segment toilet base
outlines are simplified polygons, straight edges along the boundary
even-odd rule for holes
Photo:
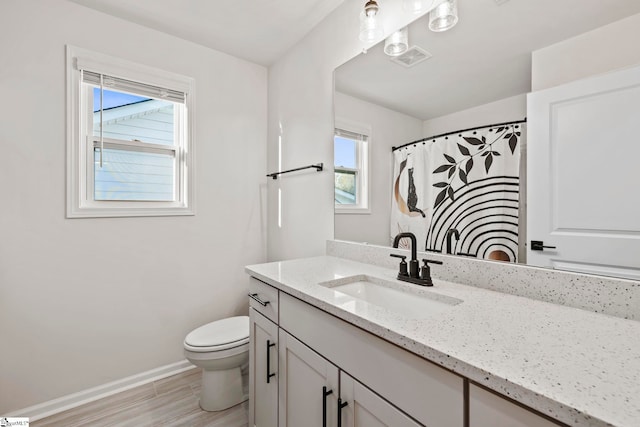
[[[202,379],[202,387],[200,395],[200,407],[206,411],[220,411],[231,407],[241,403],[248,399],[248,395],[243,388],[243,379],[241,367],[224,370],[203,370]]]

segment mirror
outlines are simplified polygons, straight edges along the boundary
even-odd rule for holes
[[[368,188],[359,190],[369,199],[366,209],[335,209],[335,239],[389,246],[392,233],[390,225],[394,180],[392,147],[452,132],[463,136],[460,130],[523,120],[527,115],[526,96],[532,89],[532,52],[640,12],[640,4],[632,0],[617,0],[605,3],[594,0],[541,1],[533,2],[514,0],[504,2],[459,0],[458,5],[460,20],[453,29],[442,33],[431,32],[428,28],[428,15],[418,18],[408,28],[410,50],[407,54],[393,59],[383,53],[384,41],[335,69],[334,105],[336,128],[366,136],[367,151],[361,161],[370,168]],[[527,261],[524,248],[526,224],[526,137],[518,142],[520,180],[519,193],[520,201],[517,226],[519,245],[516,249],[518,262]],[[336,167],[342,165],[344,154],[336,153]],[[346,175],[360,173],[346,168],[340,172]],[[509,135],[507,132],[504,149],[508,150]],[[488,155],[496,161],[500,154]],[[500,127],[495,127],[490,131],[495,133]]]

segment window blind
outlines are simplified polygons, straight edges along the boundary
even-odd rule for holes
[[[114,90],[125,92],[152,98],[161,99],[184,104],[187,96],[184,92],[153,85],[146,84],[104,74],[102,74],[103,78],[103,85],[105,89]],[[99,87],[101,74],[96,72],[86,70],[82,70],[82,79],[83,83],[88,83]]]
[[[335,131],[335,135],[338,136],[348,139],[359,141],[367,141],[368,137],[365,135],[355,132],[345,130],[336,128]]]

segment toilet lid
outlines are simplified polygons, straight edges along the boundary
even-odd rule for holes
[[[193,347],[209,347],[224,346],[234,343],[240,343],[248,340],[250,329],[248,316],[238,316],[220,320],[206,324],[190,332],[185,339],[185,343]]]

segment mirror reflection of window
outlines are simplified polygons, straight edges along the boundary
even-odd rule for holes
[[[353,132],[340,129],[336,129],[334,137],[334,159],[335,181],[335,203],[337,213],[342,209],[357,210],[366,210],[368,207],[368,201],[366,195],[367,177],[368,173],[366,165],[368,136]]]
[[[334,140],[335,146],[334,158],[335,160],[335,200],[336,204],[346,204],[355,205],[357,198],[356,184],[358,171],[356,167],[357,163],[357,141],[336,135]]]

